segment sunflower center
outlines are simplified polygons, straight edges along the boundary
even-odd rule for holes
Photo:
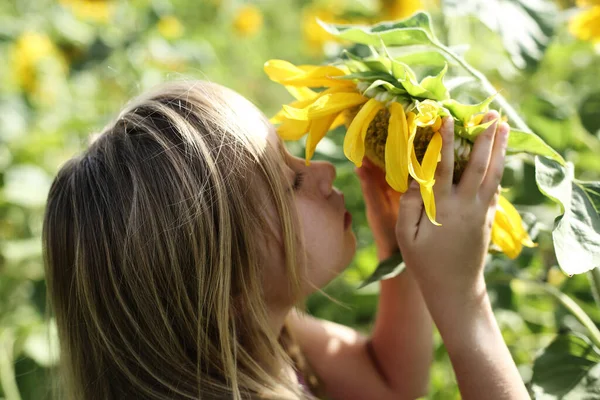
[[[388,131],[390,113],[387,108],[383,108],[376,115],[369,125],[365,139],[365,156],[376,165],[385,170],[385,147]],[[453,183],[458,183],[463,172],[466,166],[472,145],[466,140],[459,138],[455,138],[454,154],[455,152]],[[413,144],[417,160],[421,163],[434,133],[432,127],[418,127]],[[346,116],[346,127],[349,127],[352,121],[362,106],[357,106],[345,110]]]

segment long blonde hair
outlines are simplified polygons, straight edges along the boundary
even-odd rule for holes
[[[298,387],[279,375],[280,360],[288,361],[275,333],[270,331],[263,282],[266,241],[280,240],[285,257],[285,269],[292,294],[300,294],[297,220],[284,179],[277,151],[251,130],[262,129],[269,123],[256,107],[236,93],[217,84],[201,81],[168,82],[133,100],[91,143],[86,151],[61,166],[49,193],[43,231],[44,257],[49,298],[57,323],[60,343],[63,398],[82,400],[127,399],[298,398],[304,396]],[[276,229],[264,218],[266,206],[276,207]]]

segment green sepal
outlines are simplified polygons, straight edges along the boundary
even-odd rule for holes
[[[455,121],[455,134],[461,137],[469,140],[472,142],[474,142],[478,135],[487,129],[491,125],[496,122],[496,120],[492,120],[478,125],[470,126],[464,126],[459,123]]]
[[[388,92],[394,95],[398,95],[402,96],[407,94],[406,90],[403,89],[398,87],[387,81],[381,80],[375,80],[363,93],[363,94],[367,92],[372,89],[382,86]]]
[[[492,95],[480,103],[472,105],[463,104],[453,99],[442,100],[442,105],[447,108],[454,117],[461,121],[466,123],[470,117],[476,114],[487,112],[489,108],[489,104],[493,101],[495,95]]]
[[[383,73],[390,74],[391,70],[391,64],[390,60],[377,54],[376,51],[377,56],[369,57],[360,57],[355,55],[351,53],[346,50],[344,50],[342,55],[346,55],[349,59],[344,61],[348,66],[352,72],[359,71],[370,71]]]
[[[420,82],[420,86],[421,86],[435,96],[435,97],[431,99],[437,100],[444,100],[450,98],[449,92],[445,86],[443,81],[444,77],[448,70],[448,64],[446,63],[443,68],[438,75],[433,76],[429,76],[425,78]]]
[[[380,72],[372,71],[361,71],[359,72],[355,72],[351,74],[336,77],[336,79],[357,79],[363,81],[372,81],[381,80],[393,84],[395,80],[391,75]]]

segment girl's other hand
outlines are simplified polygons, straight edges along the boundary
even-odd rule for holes
[[[400,200],[399,214],[396,226],[397,239],[407,266],[417,279],[423,293],[433,293],[441,298],[463,299],[481,296],[485,289],[483,277],[484,260],[487,253],[503,169],[509,128],[506,123],[498,124],[499,114],[492,110],[484,118],[484,122],[497,120],[476,139],[470,159],[458,185],[452,185],[454,158],[454,124],[452,118],[445,118],[441,130],[443,144],[440,162],[437,167],[434,191],[437,214],[436,219],[442,226],[434,226],[426,216],[418,185],[414,181]]]
[[[377,254],[380,261],[389,257],[398,250],[398,246],[395,233],[395,229],[398,213],[400,194],[391,188],[386,181],[384,171],[375,165],[366,158],[364,158],[362,166],[356,170],[360,182],[366,209],[367,221],[372,232],[377,249]]]

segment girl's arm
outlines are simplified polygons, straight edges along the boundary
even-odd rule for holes
[[[434,186],[437,211],[437,220],[442,226],[433,226],[425,214],[418,186],[413,186],[401,197],[396,233],[401,250],[408,269],[412,271],[431,314],[447,347],[457,378],[462,397],[466,399],[480,399],[483,395],[488,400],[525,399],[529,397],[518,371],[504,342],[492,312],[483,275],[484,263],[489,243],[503,169],[509,129],[507,124],[495,122],[477,138],[469,162],[458,186],[452,185],[453,157],[453,126],[451,118],[443,122],[447,129],[442,129],[443,148]],[[483,122],[500,119],[497,112],[489,112]]]
[[[433,356],[433,345],[432,341],[433,325],[423,297],[411,271],[406,269],[400,275],[380,282],[380,292],[377,315],[374,328],[370,339],[371,353],[388,385],[402,398],[415,398],[423,396],[428,392],[429,372]],[[361,168],[357,169],[365,202],[368,222],[373,233],[379,260],[384,260],[398,251],[395,229],[398,212],[400,195],[386,183],[384,172],[365,159]]]

